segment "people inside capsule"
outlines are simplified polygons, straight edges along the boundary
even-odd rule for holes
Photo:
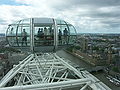
[[[40,31],[41,35],[42,36],[40,36],[43,40],[44,36],[43,28],[41,28],[41,33]]]
[[[39,39],[43,38],[44,35],[43,30],[44,29],[40,28],[38,30],[38,35],[37,35]]]
[[[38,38],[40,38],[41,31],[39,27],[38,31],[38,35],[37,33]]]
[[[22,46],[23,46],[24,42],[27,47],[27,31],[26,33],[25,29],[23,29],[22,36]]]
[[[66,27],[63,31],[64,40],[64,44],[68,44],[68,31]]]
[[[36,38],[34,39],[38,41],[37,45],[39,45],[44,44],[40,41],[43,41],[44,37],[43,28],[39,28],[38,31],[37,36],[37,40]]]
[[[54,38],[54,29],[50,28],[50,30],[51,40],[55,39]]]
[[[54,40],[53,42],[54,38],[54,28],[53,30],[51,26],[49,29],[49,35],[50,37],[49,42],[50,40],[49,44],[52,45],[53,45]]]
[[[9,34],[11,37],[10,36],[11,45],[15,44],[14,43],[14,39],[13,34],[14,36],[13,28],[14,27],[12,27],[9,33]]]
[[[44,30],[45,40],[46,38],[47,32],[47,28],[45,27],[44,26]]]
[[[59,39],[59,43],[61,46],[62,42],[62,32],[59,28],[59,34],[58,32]]]

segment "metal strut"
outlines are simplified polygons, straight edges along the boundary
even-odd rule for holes
[[[3,78],[0,82],[0,90],[39,90],[44,89],[42,90],[50,89],[61,90],[63,89],[76,87],[80,88],[80,90],[88,89],[90,88],[94,90],[111,90],[111,89],[101,82],[96,78],[91,74],[87,71],[86,70],[80,72],[80,71],[73,66],[68,62],[67,62],[68,60],[61,58],[55,53],[45,53],[41,55],[33,54],[31,54],[22,61],[19,64],[14,66]],[[82,74],[80,73],[82,72]],[[97,81],[98,83],[96,83]]]

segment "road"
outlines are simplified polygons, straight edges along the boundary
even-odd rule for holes
[[[94,66],[91,66],[91,65],[87,63],[72,55],[62,50],[57,52],[58,56],[65,58],[77,64],[78,65],[80,66],[78,67],[85,68],[86,70],[91,68]],[[107,79],[106,78],[104,73],[102,72],[95,72],[97,73],[92,74],[104,83],[113,90],[120,90],[120,87],[118,87],[116,86]]]

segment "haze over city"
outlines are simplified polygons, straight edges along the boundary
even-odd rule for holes
[[[120,1],[118,0],[58,0],[49,0],[51,1],[45,0],[1,0],[0,3],[0,12],[1,10],[0,17],[0,33],[5,33],[7,26],[7,25],[19,20],[26,18],[37,17],[49,17],[53,18],[62,19],[69,22],[74,25],[79,33],[120,33],[120,8]]]

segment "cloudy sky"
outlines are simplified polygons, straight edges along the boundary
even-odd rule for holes
[[[8,24],[9,24],[15,21],[26,18],[35,17],[48,17],[62,19],[69,22],[74,25],[79,33],[120,33],[120,0],[0,0],[0,33],[5,33]]]

